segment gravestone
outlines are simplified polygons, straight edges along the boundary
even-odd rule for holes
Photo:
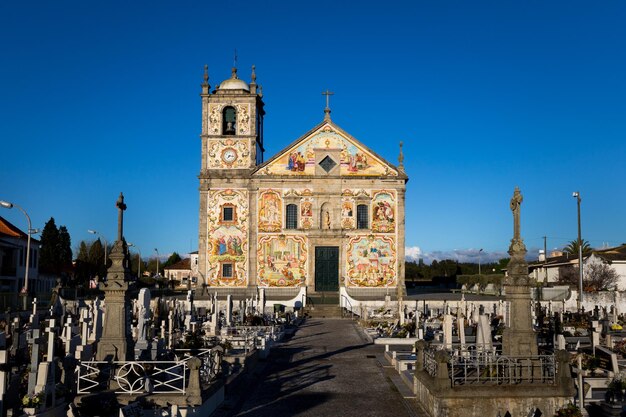
[[[488,315],[480,315],[478,320],[476,340],[476,349],[489,351],[492,349],[491,328]]]
[[[452,349],[452,317],[449,313],[444,315],[443,326],[443,341],[445,348],[449,350]]]

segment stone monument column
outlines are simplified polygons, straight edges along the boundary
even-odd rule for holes
[[[528,265],[525,259],[526,249],[520,234],[520,211],[523,198],[517,186],[510,202],[510,207],[513,213],[514,225],[514,235],[508,251],[511,257],[508,266],[508,275],[505,279],[504,286],[506,294],[505,298],[509,305],[509,316],[508,327],[503,331],[502,351],[503,355],[512,356],[526,356],[537,355],[538,350],[536,335],[532,327],[530,286],[531,282],[528,270]]]
[[[131,342],[129,325],[127,313],[128,309],[128,282],[131,276],[130,269],[130,261],[127,244],[123,236],[123,213],[126,208],[122,192],[115,205],[118,209],[118,235],[109,257],[112,263],[107,272],[107,279],[104,284],[105,302],[105,312],[102,336],[97,346],[96,361],[122,361],[132,359],[130,352]]]

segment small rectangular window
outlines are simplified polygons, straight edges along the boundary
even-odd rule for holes
[[[233,265],[229,263],[226,263],[222,264],[222,277],[227,278],[232,278],[233,274]]]
[[[367,229],[368,227],[368,206],[364,204],[359,204],[357,207],[357,229]]]
[[[288,204],[286,207],[286,229],[297,229],[298,219],[298,206],[295,204]]]
[[[234,220],[233,212],[233,208],[231,207],[223,207],[223,221],[230,222]]]

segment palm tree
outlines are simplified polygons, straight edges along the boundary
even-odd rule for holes
[[[577,239],[572,241],[568,245],[563,248],[563,252],[574,256],[578,256],[579,252],[579,244]],[[583,256],[588,255],[593,251],[588,241],[582,239],[582,250]]]

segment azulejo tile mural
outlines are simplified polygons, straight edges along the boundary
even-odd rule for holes
[[[208,198],[208,211],[207,215],[208,235],[207,248],[208,264],[207,282],[211,286],[243,287],[247,285],[248,222],[248,194],[246,190],[224,189],[222,190],[210,190]],[[224,274],[223,270],[228,270],[229,274]],[[224,268],[225,263],[229,267]]]
[[[347,137],[339,133],[329,125],[326,125],[307,138],[301,141],[295,146],[289,149],[266,167],[261,173],[268,174],[293,175],[315,175],[316,154],[325,152],[330,149],[340,149],[340,175],[349,176],[353,175],[376,176],[397,176],[398,172],[381,161],[370,152],[354,143]]]
[[[305,236],[293,235],[267,235],[259,237],[258,242],[257,262],[258,264],[258,281],[260,286],[271,287],[298,287],[304,284],[306,280],[307,256],[307,239]]]
[[[278,191],[269,189],[263,191],[259,190],[258,217],[258,230],[261,232],[276,232],[280,231],[282,227],[283,207],[281,195]]]
[[[397,283],[397,261],[395,240],[393,236],[379,235],[371,235],[367,236],[353,236],[349,241],[346,248],[347,263],[346,272],[346,285],[350,287],[394,287]]]
[[[373,193],[372,204],[372,228],[373,232],[391,233],[395,231],[396,205],[395,191],[384,191],[377,191]]]

